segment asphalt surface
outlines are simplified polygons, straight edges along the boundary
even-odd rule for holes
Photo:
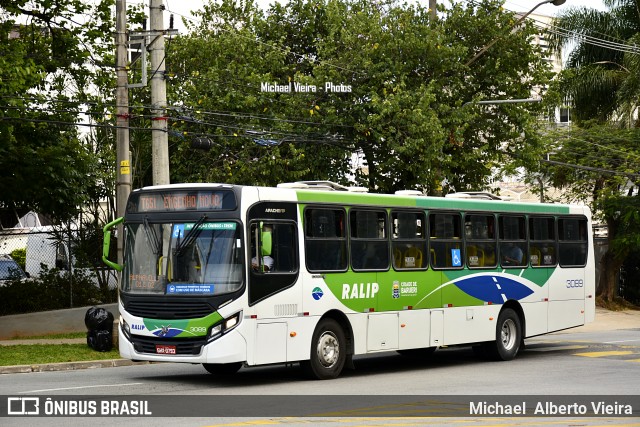
[[[640,310],[635,310],[613,311],[597,308],[595,322],[590,323],[583,326],[564,331],[553,333],[560,335],[567,332],[575,333],[578,332],[590,332],[623,329],[640,329]],[[147,364],[151,362],[134,362],[130,360],[122,359],[107,359],[107,360],[55,363],[27,365],[4,366],[0,366],[0,374],[22,373],[71,370],[127,366],[143,364]],[[74,339],[40,339],[8,340],[0,341],[0,346],[30,345],[51,344],[77,344],[86,343],[86,338],[78,338]]]

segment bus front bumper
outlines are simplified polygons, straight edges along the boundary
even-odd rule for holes
[[[210,363],[217,364],[222,363],[245,362],[247,355],[247,346],[245,338],[240,334],[238,330],[231,331],[217,339],[206,344],[201,347],[199,354],[180,354],[180,345],[175,346],[176,340],[165,343],[160,339],[155,340],[150,344],[145,345],[143,351],[137,351],[133,344],[124,333],[120,329],[119,340],[119,350],[121,357],[128,359],[139,361],[147,361],[193,363]],[[138,350],[143,346],[138,345]],[[171,354],[175,350],[177,354]],[[135,335],[131,337],[135,340]],[[142,337],[147,339],[150,337]]]

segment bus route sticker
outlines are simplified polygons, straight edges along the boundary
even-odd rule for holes
[[[214,290],[214,284],[192,284],[180,285],[172,284],[167,287],[167,294],[213,294]]]

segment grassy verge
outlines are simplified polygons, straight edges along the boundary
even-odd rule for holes
[[[117,347],[108,352],[99,352],[90,348],[85,344],[34,344],[32,345],[18,345],[0,346],[0,366],[27,365],[51,363],[113,359],[120,358]]]
[[[86,338],[87,334],[86,332],[74,332],[72,333],[67,333],[55,334],[45,335],[33,336],[23,337],[19,336],[10,338],[10,340],[25,340],[48,339],[67,339]]]

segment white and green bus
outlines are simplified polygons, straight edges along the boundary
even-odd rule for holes
[[[392,195],[356,192],[329,182],[303,182],[271,188],[222,184],[181,184],[143,188],[131,192],[125,215],[105,227],[105,262],[121,271],[119,286],[119,350],[123,358],[136,360],[199,363],[210,373],[229,374],[244,366],[299,362],[312,377],[321,379],[336,378],[353,356],[388,351],[425,355],[442,346],[469,345],[498,360],[513,360],[526,338],[582,325],[595,319],[594,258],[590,210],[582,206],[423,196],[407,192]],[[120,265],[107,260],[110,227],[123,222],[124,228],[124,263]]]

